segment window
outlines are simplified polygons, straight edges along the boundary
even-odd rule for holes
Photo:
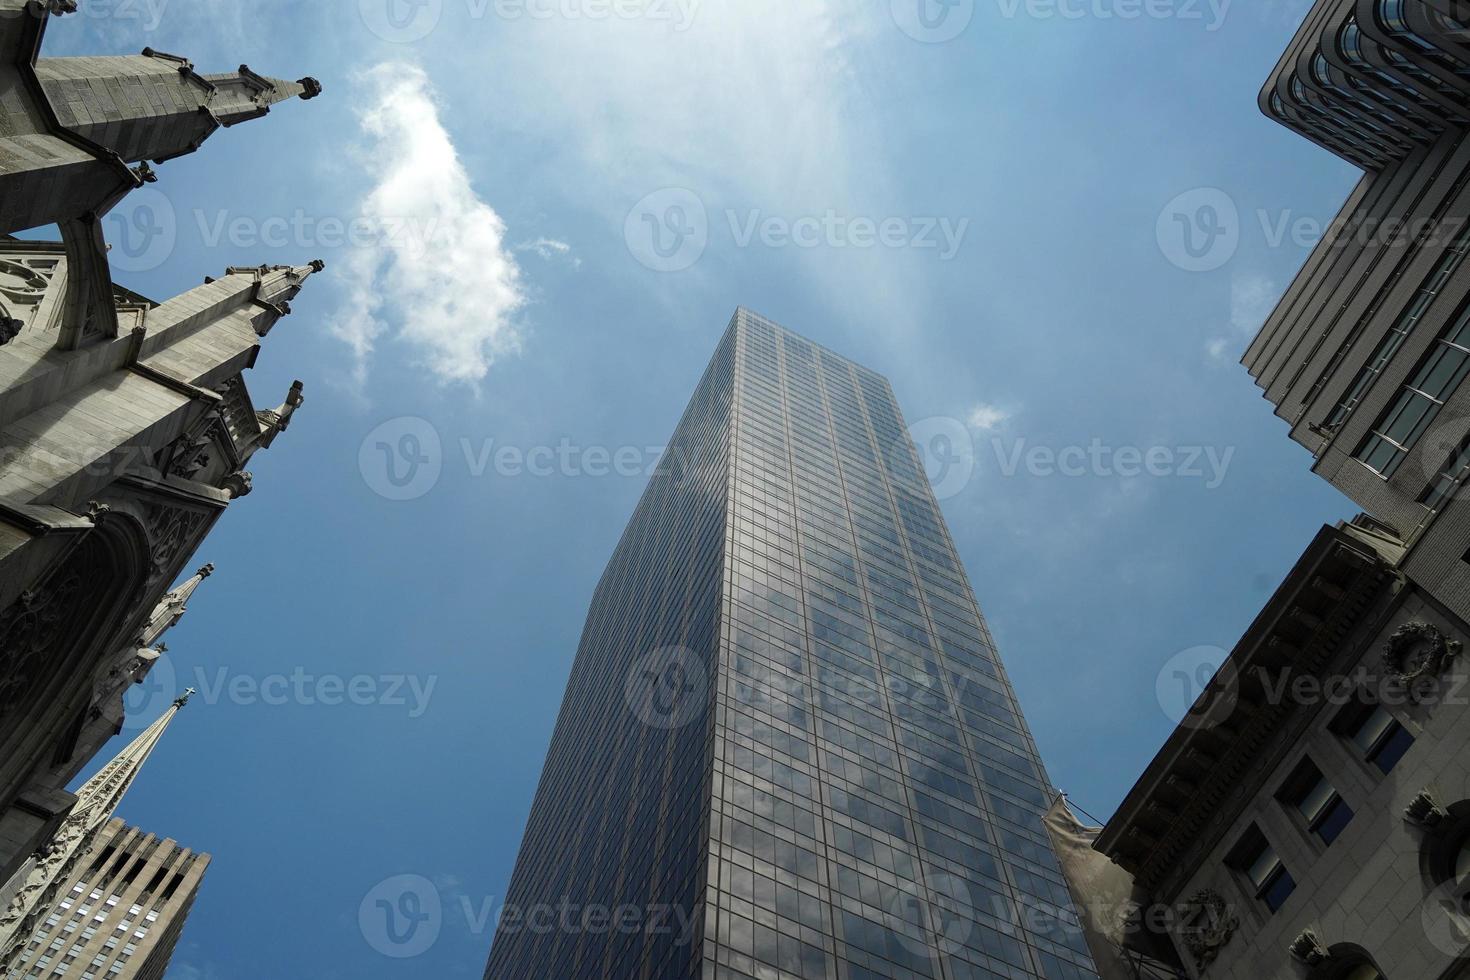
[[[1420,495],[1420,502],[1430,509],[1438,509],[1443,501],[1454,493],[1460,482],[1460,476],[1470,464],[1470,436],[1467,436],[1451,454],[1436,476]]]
[[[1391,477],[1415,443],[1435,420],[1445,401],[1470,371],[1470,310],[1462,312],[1438,339],[1430,352],[1379,419],[1373,430],[1363,441],[1354,455],[1363,464],[1385,478]]]
[[[1317,836],[1324,844],[1329,845],[1341,834],[1353,817],[1353,812],[1313,762],[1305,758],[1296,769],[1278,794],[1278,799],[1285,805],[1292,808],[1301,815],[1309,831]]]
[[[1354,410],[1377,377],[1393,359],[1405,340],[1420,322],[1428,309],[1470,252],[1470,229],[1467,229],[1445,250],[1428,276],[1370,355],[1339,402],[1324,423],[1326,428],[1336,430]],[[1329,375],[1325,371],[1313,388],[1320,389]],[[1341,360],[1340,356],[1334,358],[1334,365]]]
[[[1346,708],[1339,716],[1334,726],[1338,733],[1354,743],[1367,761],[1373,764],[1385,775],[1390,773],[1414,743],[1414,737],[1381,705],[1359,703]]]
[[[1296,887],[1296,883],[1274,850],[1259,829],[1253,824],[1227,859],[1228,863],[1247,878],[1255,896],[1273,913],[1280,909]]]

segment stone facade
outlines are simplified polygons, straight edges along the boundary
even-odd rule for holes
[[[1368,527],[1346,525],[1324,529],[1096,841],[1096,847],[1134,877],[1153,924],[1173,945],[1182,976],[1237,979],[1458,978],[1470,967],[1470,920],[1463,903],[1469,883],[1460,855],[1470,837],[1470,725],[1470,667],[1459,654],[1470,635],[1464,623],[1405,576],[1398,565],[1399,544]]]
[[[143,867],[140,862],[127,869],[124,857],[113,861],[108,844],[114,835],[109,825],[123,800],[174,720],[194,692],[190,690],[174,702],[168,710],[77,790],[77,802],[56,833],[30,857],[12,879],[0,886],[0,974],[8,978],[44,973],[39,963],[26,972],[20,964],[51,954],[25,955],[37,948],[29,945],[34,936],[53,933],[54,919],[66,910],[68,891],[80,880],[106,882],[107,876],[125,872],[122,882],[111,888],[118,901]],[[105,965],[108,972],[120,972],[133,951],[119,948],[129,945],[127,936],[103,936],[92,953],[106,957],[121,957]],[[55,931],[65,936],[87,928],[78,920]],[[139,886],[153,898],[159,898],[157,886]],[[73,941],[82,944],[93,937],[75,934]],[[50,970],[58,975],[68,972],[57,965]],[[106,931],[114,933],[125,930],[114,927]],[[155,873],[162,881],[165,872]],[[149,858],[150,850],[140,856]]]
[[[320,263],[233,268],[176,297],[158,303],[112,282],[100,219],[130,191],[159,177],[150,164],[195,151],[217,129],[262,116],[278,101],[320,93],[315,80],[280,81],[249,70],[202,76],[186,59],[149,50],[131,57],[38,59],[48,19],[76,9],[73,0],[0,0],[0,882],[8,881],[63,823],[75,800],[64,788],[120,724],[122,691],[144,676],[159,652],[158,639],[175,621],[207,570],[174,589],[196,549],[231,502],[251,491],[248,461],[287,428],[303,396],[298,382],[275,407],[259,410],[243,380],[267,336]],[[60,241],[22,241],[13,235],[48,224],[60,229]]]
[[[1260,95],[1265,113],[1367,172],[1245,355],[1244,363],[1296,440],[1315,455],[1314,469],[1368,511],[1353,522],[1322,530],[1105,827],[1093,832],[1093,853],[1077,860],[1069,879],[1084,904],[1106,894],[1117,908],[1090,911],[1087,922],[1103,977],[1171,976],[1235,980],[1457,980],[1470,976],[1470,672],[1463,651],[1470,637],[1470,514],[1464,486],[1470,468],[1470,225],[1470,10],[1454,0],[1318,0]]]

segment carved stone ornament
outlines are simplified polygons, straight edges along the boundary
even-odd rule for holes
[[[0,612],[0,720],[4,720],[11,710],[29,691],[45,659],[54,654],[56,644],[78,610],[83,594],[81,573],[72,572],[47,584],[38,591],[24,593],[8,608]]]
[[[175,442],[171,450],[171,459],[168,469],[169,474],[188,479],[192,479],[211,462],[212,441],[208,437],[195,438],[187,434]]]
[[[47,13],[58,16],[76,12],[78,8],[78,0],[29,0],[28,9],[36,14]]]
[[[1179,908],[1180,936],[1185,946],[1201,968],[1215,960],[1223,947],[1228,944],[1239,926],[1239,921],[1224,898],[1213,890],[1205,889],[1183,902]]]
[[[170,507],[163,504],[150,502],[144,508],[152,550],[151,558],[152,570],[150,581],[166,573],[173,565],[180,552],[187,548],[192,548],[207,517],[205,513]]]
[[[1430,789],[1426,788],[1416,795],[1405,810],[1405,819],[1425,828],[1432,828],[1440,824],[1449,817],[1448,811],[1439,804]]]
[[[1437,677],[1460,652],[1462,645],[1460,641],[1448,638],[1441,630],[1430,624],[1417,622],[1401,625],[1389,639],[1383,651],[1383,662],[1388,673],[1397,681],[1404,684],[1410,684],[1423,678]]]
[[[242,498],[250,494],[253,488],[253,475],[247,471],[239,471],[226,477],[221,483],[220,488],[230,494],[232,499]]]
[[[1320,965],[1329,958],[1329,954],[1316,935],[1311,930],[1306,930],[1297,936],[1289,946],[1290,955],[1298,961],[1313,967]]]

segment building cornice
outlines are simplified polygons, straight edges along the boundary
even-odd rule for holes
[[[1292,698],[1294,683],[1303,677],[1323,681],[1338,662],[1346,639],[1363,623],[1375,600],[1386,594],[1398,577],[1393,568],[1399,548],[1380,535],[1346,525],[1323,528],[1196,702],[1186,720],[1173,733],[1098,837],[1096,848],[1132,874],[1145,889],[1155,890],[1179,869],[1186,854],[1224,833],[1235,819],[1229,803],[1249,773],[1260,770],[1259,759],[1304,708]]]

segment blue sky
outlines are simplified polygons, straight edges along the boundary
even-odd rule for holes
[[[169,664],[137,703],[142,722],[186,683],[202,689],[123,808],[126,819],[216,855],[170,978],[479,977],[491,937],[478,919],[503,896],[592,587],[734,306],[742,303],[886,374],[927,446],[959,448],[940,477],[946,515],[1056,783],[1090,812],[1106,818],[1173,725],[1173,668],[1223,655],[1322,523],[1350,515],[1351,506],[1315,477],[1236,359],[1358,177],[1350,167],[1260,116],[1254,97],[1308,6],[1171,0],[967,0],[919,19],[917,0],[689,1],[455,0],[337,2],[94,0],[52,26],[47,53],[134,53],[145,45],[190,56],[203,72],[235,67],[324,81],[325,95],[214,137],[199,154],[171,162],[108,222],[119,282],[162,299],[234,264],[328,261],[269,340],[250,382],[258,403],[273,404],[301,377],[308,401],[198,557],[219,566],[172,637]],[[440,912],[409,958],[358,916],[406,874],[429,881]],[[379,443],[426,462],[395,486]]]

